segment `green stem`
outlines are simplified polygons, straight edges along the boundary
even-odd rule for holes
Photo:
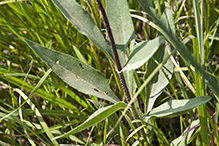
[[[198,0],[193,0],[193,6],[195,15],[195,19],[196,29],[197,34],[198,46],[195,40],[194,43],[194,53],[195,59],[196,59],[198,64],[203,65],[204,65],[204,54],[203,29],[204,29],[203,16],[204,12],[203,7],[204,9],[203,3],[204,1],[202,0],[201,3],[201,14],[200,16],[200,11],[198,3]],[[199,106],[198,107],[198,111],[200,123],[201,131],[200,133],[202,142],[202,146],[208,146],[207,121],[206,105],[204,104]],[[204,86],[204,82],[202,77],[199,71],[196,68],[195,75],[195,80],[196,92],[196,96],[200,96],[205,94],[204,90],[205,90]]]

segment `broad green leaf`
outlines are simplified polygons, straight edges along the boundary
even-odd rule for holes
[[[152,0],[144,1],[146,0],[137,0],[142,7],[149,16],[151,16],[151,17],[155,22],[155,23],[159,22],[158,17],[156,13],[156,11],[153,5],[153,4]]]
[[[164,42],[165,38],[162,36],[158,36],[158,37],[154,39],[149,41],[145,41],[138,44],[135,49],[131,52],[129,58],[128,56],[128,60],[126,64],[122,70],[123,71],[129,70],[133,70],[138,68],[140,67],[150,59],[158,49],[160,45]]]
[[[125,52],[129,42],[135,40],[134,26],[133,25],[129,10],[128,5],[126,0],[107,0],[106,3],[106,7],[107,17],[109,21],[111,29],[113,34],[114,40],[116,44],[117,49],[121,50],[124,52]]]
[[[165,103],[153,109],[149,112],[143,116],[143,117],[147,118],[152,116],[157,117],[173,117],[181,115],[189,111],[198,106],[208,102],[209,100],[210,102],[211,97],[207,96],[199,96],[197,97],[192,99],[178,100],[172,100]]]
[[[94,22],[90,15],[74,0],[53,0],[53,1],[55,4],[63,14],[74,26],[80,32],[88,37],[96,46],[102,50],[111,61],[113,61],[112,52],[110,47],[106,41],[105,40],[101,32]]]
[[[152,109],[155,102],[157,98],[162,93],[164,89],[169,83],[169,81],[172,77],[174,69],[174,65],[170,58],[168,60],[164,66],[158,72],[154,77],[148,84],[145,89],[146,99],[145,113],[146,113]],[[170,49],[170,46],[168,45],[164,46],[160,46],[166,48],[160,48],[159,51],[156,52],[153,57],[159,62],[161,62],[169,55],[167,51],[167,49]],[[157,64],[154,60],[150,59],[147,65],[147,70],[144,76],[145,79],[152,73],[157,66]],[[167,77],[165,75],[166,73]],[[168,77],[168,80],[167,78]]]
[[[184,133],[187,132],[189,132],[183,136],[184,135],[181,135],[177,138],[172,141],[170,145],[173,146],[184,146],[189,144],[189,141],[193,133],[193,131],[196,129],[194,128],[199,122],[199,120],[196,120],[192,122],[188,128],[186,128],[186,131],[185,129]],[[189,130],[191,131],[188,131]]]
[[[86,130],[85,129],[94,125],[100,122],[114,113],[119,110],[126,107],[128,105],[123,102],[118,102],[114,104],[103,108],[101,108],[96,111],[84,122],[80,125],[68,132],[60,136],[55,137],[54,139],[57,139],[65,137],[82,131],[82,130]]]
[[[58,75],[61,79],[74,88],[83,93],[92,95],[109,101],[114,103],[119,100],[118,98],[110,88],[107,80],[102,73],[88,65],[73,57],[47,48],[28,40],[24,38],[25,42],[30,46],[43,61]]]

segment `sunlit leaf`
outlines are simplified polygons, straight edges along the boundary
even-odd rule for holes
[[[64,137],[80,132],[85,129],[94,125],[100,122],[114,113],[119,110],[126,107],[128,105],[123,102],[118,102],[113,105],[108,106],[103,108],[101,108],[96,111],[84,122],[80,125],[68,132],[60,136],[55,137],[54,139],[58,139]]]
[[[128,56],[128,60],[126,64],[122,70],[123,71],[129,70],[133,70],[138,68],[140,67],[150,59],[158,49],[161,43],[162,44],[164,42],[165,38],[161,36],[158,36],[158,37],[152,40],[148,41],[144,41],[138,44],[135,49],[131,52],[129,58]]]
[[[181,115],[189,111],[198,106],[208,102],[209,100],[210,102],[211,97],[207,96],[199,96],[197,97],[192,99],[178,100],[172,100],[165,103],[151,110],[151,111],[144,115],[144,117],[152,117],[150,116],[159,117],[173,117]]]

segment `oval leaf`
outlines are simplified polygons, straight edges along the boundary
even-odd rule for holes
[[[211,98],[212,97],[206,96],[199,96],[197,97],[192,99],[182,100],[172,100],[165,103],[151,110],[151,111],[142,117],[147,118],[148,118],[152,116],[159,117],[173,117],[181,115],[196,107],[200,105],[208,102]]]
[[[114,113],[119,110],[126,107],[128,105],[123,102],[118,102],[113,105],[108,106],[103,108],[101,108],[94,112],[85,122],[68,132],[60,136],[55,137],[52,139],[57,139],[65,137],[71,135],[75,133],[77,133],[100,122]]]
[[[83,93],[92,95],[109,101],[115,103],[116,101],[120,101],[119,99],[110,88],[107,80],[102,73],[88,65],[73,57],[47,48],[33,42],[24,38],[25,42],[30,46],[43,61],[58,75],[61,79],[74,88]]]
[[[149,41],[145,41],[138,44],[131,53],[125,66],[122,70],[123,71],[136,69],[140,67],[150,59],[158,49],[162,42],[163,43],[165,39],[163,36],[158,36],[158,37],[154,39]]]

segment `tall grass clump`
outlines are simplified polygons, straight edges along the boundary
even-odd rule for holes
[[[0,54],[0,112],[0,145],[7,145],[96,145],[141,145],[169,145],[173,146],[184,145],[200,145],[207,146],[219,145],[218,126],[219,107],[218,64],[218,42],[219,6],[217,1],[177,0],[160,1],[144,0],[64,0],[40,1],[12,0],[0,2],[0,36]]]

